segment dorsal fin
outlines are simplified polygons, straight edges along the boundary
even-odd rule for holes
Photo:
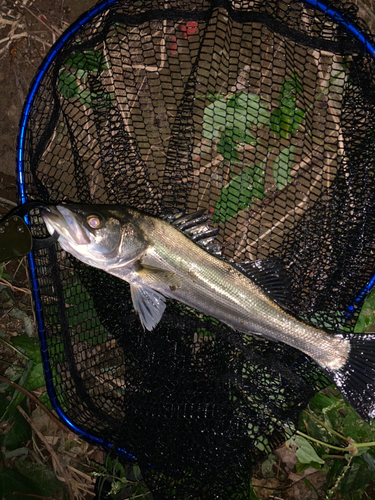
[[[192,239],[193,241],[201,246],[211,253],[217,256],[221,255],[222,251],[221,245],[215,241],[220,230],[210,225],[212,214],[206,214],[206,209],[201,210],[190,214],[179,213],[171,216],[164,217],[164,220],[170,223]]]
[[[288,278],[284,267],[279,261],[265,260],[257,259],[259,260],[248,261],[240,263],[233,263],[234,267],[252,280],[266,292],[274,302],[286,309],[290,309],[291,299],[290,286],[289,288]]]

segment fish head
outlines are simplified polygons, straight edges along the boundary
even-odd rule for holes
[[[86,264],[105,270],[111,268],[129,265],[140,257],[148,247],[148,243],[136,220],[135,211],[122,207],[107,205],[89,205],[67,204],[66,205],[50,206],[41,213],[48,231],[51,235],[56,231],[59,235],[59,243],[62,248]]]

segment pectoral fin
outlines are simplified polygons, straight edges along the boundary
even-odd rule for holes
[[[166,305],[164,296],[158,292],[146,286],[131,285],[131,296],[135,310],[139,315],[143,328],[152,331],[159,322],[164,312]]]

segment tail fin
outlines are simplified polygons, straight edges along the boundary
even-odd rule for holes
[[[334,382],[344,397],[363,419],[368,421],[375,418],[375,335],[370,334],[366,335],[351,334],[349,337],[351,347],[348,359],[344,366],[338,370],[325,370],[330,379]]]

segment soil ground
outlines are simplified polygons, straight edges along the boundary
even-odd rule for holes
[[[95,4],[95,0],[0,0],[0,188],[0,216],[7,213],[17,202],[17,191],[15,173],[18,128],[24,102],[31,83],[43,59],[62,32],[80,15]],[[38,444],[40,449],[45,451],[43,439],[50,445],[54,446],[55,460],[63,459],[68,465],[72,485],[78,487],[81,480],[81,489],[75,498],[93,498],[93,483],[83,467],[79,467],[74,460],[80,460],[87,463],[87,458],[100,462],[103,458],[100,451],[84,443],[67,432],[62,439],[59,426],[49,421],[34,405],[33,410],[33,422],[45,438],[39,438]],[[292,476],[288,484],[289,492],[282,492],[284,478],[289,476],[296,460],[295,455],[284,447],[276,452],[275,463],[278,470],[276,477],[269,479],[263,479],[259,469],[258,476],[254,481],[258,495],[266,499],[276,488],[283,498],[297,498],[302,500],[317,497],[305,485],[304,479],[308,474],[310,482],[319,490],[325,482],[325,475],[310,469],[300,477]],[[32,318],[31,304],[29,296],[24,297],[22,291],[14,292],[13,300],[17,307],[5,301],[2,295],[0,303],[0,329],[8,338],[23,333],[25,324],[22,316],[17,318],[11,311],[20,310]],[[27,287],[27,279],[24,266],[16,262],[7,266],[7,273],[12,275],[21,287]],[[0,345],[0,374],[4,373],[5,369],[2,360],[7,358],[7,364],[12,363],[15,358],[13,352]],[[59,447],[58,440],[65,443],[63,452]]]
[[[15,182],[16,156],[16,148],[18,129],[23,106],[30,85],[43,59],[58,36],[76,19],[84,12],[96,4],[95,0],[24,0],[20,1],[6,0],[0,0],[0,117],[0,196],[13,202],[17,201],[17,192]],[[10,206],[3,201],[0,205],[1,213],[6,213]]]
[[[95,4],[95,0],[0,0],[0,201],[0,217],[8,212],[17,203],[16,168],[16,158],[18,130],[24,102],[33,79],[41,63],[53,44],[65,29],[79,16]],[[23,448],[27,463],[38,464],[42,467],[49,465],[59,479],[67,485],[70,499],[82,500],[94,497],[94,481],[89,474],[94,470],[92,463],[103,464],[103,452],[84,442],[65,429],[63,425],[51,419],[43,409],[27,398],[28,412],[33,433],[33,441],[25,442]],[[0,337],[5,342],[0,342],[0,374],[12,379],[11,369],[24,367],[23,362],[15,351],[4,345],[18,335],[25,335],[25,327],[29,325],[28,335],[37,336],[33,315],[25,263],[23,259],[8,262],[3,269],[0,265]],[[10,457],[7,450],[3,448],[1,470],[5,467],[15,468],[18,459]],[[0,435],[4,436],[11,428],[5,419],[1,424]],[[39,397],[46,388],[40,387],[33,392]],[[55,498],[60,498],[63,493],[61,489]]]

